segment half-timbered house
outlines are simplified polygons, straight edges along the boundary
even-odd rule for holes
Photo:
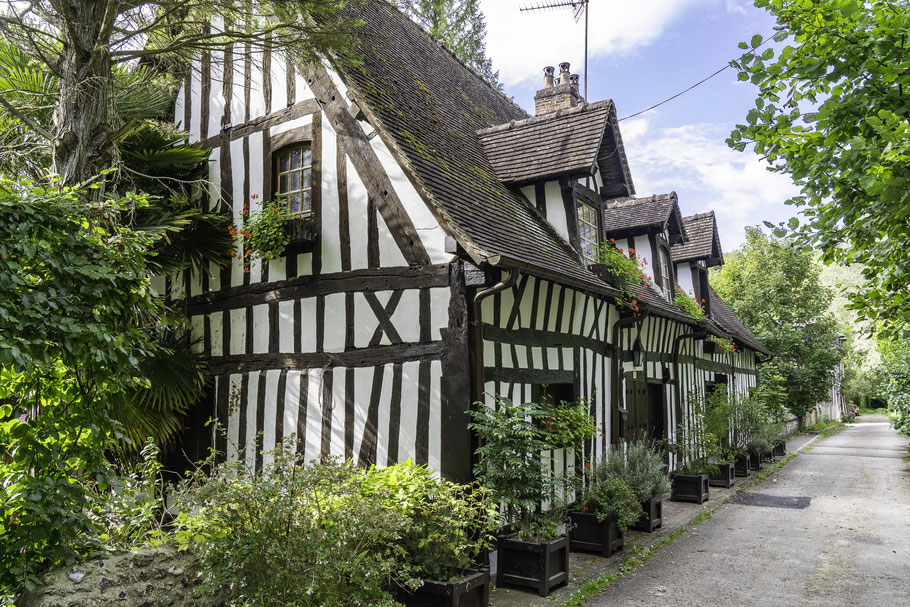
[[[700,247],[702,230],[682,218],[675,194],[637,199],[612,101],[586,103],[567,64],[547,69],[533,117],[495,90],[388,3],[376,0],[350,10],[363,20],[360,66],[309,65],[299,61],[293,48],[275,48],[257,55],[230,47],[200,56],[176,100],[176,118],[192,137],[212,148],[213,203],[229,210],[238,229],[243,226],[242,208],[278,196],[299,216],[288,224],[294,239],[283,257],[242,270],[240,263],[209,275],[169,275],[159,285],[172,300],[182,300],[214,377],[210,400],[195,416],[213,415],[227,431],[215,443],[229,457],[244,457],[254,467],[280,439],[294,433],[306,458],[335,454],[361,463],[394,463],[410,457],[455,480],[471,477],[472,443],[466,412],[476,401],[491,403],[495,394],[520,400],[587,397],[601,431],[587,449],[595,457],[632,432],[664,436],[685,418],[689,392],[725,381],[743,392],[755,383],[756,353],[764,351],[697,274],[720,258],[719,242],[706,256]],[[626,239],[628,247],[647,252],[651,284],[637,289],[641,310],[635,314],[616,303],[618,292],[592,266],[597,246],[607,237]],[[671,303],[677,286],[711,302],[712,319],[698,323]],[[706,352],[704,337],[711,335],[734,337],[741,348],[736,354]]]

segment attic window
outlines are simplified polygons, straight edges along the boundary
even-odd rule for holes
[[[592,264],[597,262],[597,253],[599,242],[599,220],[597,211],[594,207],[578,199],[577,206],[578,228],[579,244],[582,255],[587,262]]]
[[[659,266],[661,285],[664,295],[667,300],[672,302],[673,298],[671,274],[668,254],[665,248],[662,247],[658,249],[659,255]]]
[[[290,212],[305,215],[310,214],[312,209],[312,155],[309,143],[298,143],[286,147],[275,154],[275,172],[277,187],[277,197],[286,200]]]

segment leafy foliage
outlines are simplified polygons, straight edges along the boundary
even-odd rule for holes
[[[910,339],[905,337],[901,339],[881,340],[878,345],[881,354],[882,380],[882,389],[892,413],[893,425],[897,430],[906,434],[910,434]]]
[[[138,390],[145,384],[135,367],[141,358],[151,355],[157,350],[146,329],[162,311],[159,300],[151,293],[143,262],[153,238],[120,225],[114,219],[127,207],[144,205],[141,196],[88,202],[80,190],[60,187],[40,188],[25,181],[0,181],[0,227],[18,236],[0,241],[0,448],[0,478],[4,478],[0,501],[0,555],[9,566],[0,571],[0,587],[31,586],[37,582],[36,573],[46,565],[69,562],[96,545],[101,527],[89,513],[97,513],[97,495],[116,486],[115,473],[105,456],[120,437],[118,424],[110,418],[111,405],[126,391]]]
[[[0,146],[17,154],[6,168],[32,166],[29,154],[43,162],[49,158],[51,167],[68,186],[80,183],[116,165],[121,139],[148,120],[161,120],[171,111],[178,78],[194,57],[235,42],[235,59],[243,46],[258,53],[268,44],[292,49],[303,62],[317,63],[327,56],[336,61],[354,62],[355,29],[359,23],[340,9],[357,0],[257,0],[249,3],[232,0],[143,0],[130,4],[70,2],[62,5],[52,0],[38,0],[26,10],[0,12],[0,28],[6,49],[21,49],[7,64],[17,67],[27,64],[21,72],[0,70]]]
[[[492,409],[476,402],[477,409],[469,411],[473,421],[468,425],[477,435],[481,445],[475,452],[479,456],[473,472],[479,481],[502,506],[500,521],[502,527],[511,527],[518,535],[518,540],[543,541],[556,538],[558,526],[562,523],[564,506],[558,499],[561,494],[565,498],[567,480],[544,470],[544,452],[554,447],[546,441],[547,433],[541,430],[541,422],[546,418],[547,409],[536,403],[515,404],[509,399],[499,397]],[[549,510],[539,511],[541,502],[550,497],[553,502]]]
[[[236,256],[244,265],[244,271],[249,271],[250,264],[257,258],[265,261],[277,258],[282,255],[290,240],[287,223],[295,215],[289,211],[285,202],[279,198],[262,202],[261,208],[250,213],[248,205],[244,207],[242,212],[245,222],[244,230],[239,231],[232,227],[228,228],[229,235],[238,239],[239,249],[232,251],[231,256]]]
[[[579,451],[584,445],[585,441],[589,440],[595,436],[597,431],[596,421],[589,412],[591,408],[586,397],[573,402],[564,401],[557,403],[548,400],[542,403],[542,426],[545,432],[544,440],[553,447],[573,452]]]
[[[491,61],[486,55],[486,27],[485,18],[477,0],[397,0],[396,4],[431,35],[441,42],[492,86],[498,90],[502,90],[502,85],[499,79],[499,72],[493,70]]]
[[[675,297],[674,295],[673,303],[683,310],[687,314],[697,321],[702,321],[707,317],[701,304],[684,292],[681,288],[677,287]]]
[[[641,504],[629,486],[618,476],[613,476],[595,469],[591,475],[591,482],[587,483],[580,493],[578,501],[584,511],[596,514],[598,520],[602,521],[611,516],[616,517],[617,527],[623,532],[636,523],[643,514]],[[605,466],[601,464],[598,468]]]
[[[616,246],[614,238],[608,242],[604,242],[599,245],[597,251],[597,262],[605,266],[612,279],[612,285],[621,292],[618,302],[627,306],[635,311],[639,310],[638,302],[643,300],[643,296],[634,294],[633,286],[643,285],[647,286],[647,279],[642,271],[645,266],[645,259],[636,257],[635,249],[630,249],[628,257],[623,249]]]
[[[678,456],[678,468],[683,474],[690,475],[716,473],[716,467],[709,462],[709,456],[716,450],[719,439],[708,426],[705,413],[705,402],[696,391],[689,395],[688,401],[691,405],[691,409],[684,422],[677,426],[674,439],[670,446],[671,450]]]
[[[424,579],[447,580],[456,578],[460,573],[477,566],[480,552],[492,547],[494,526],[497,508],[490,498],[489,491],[479,485],[461,485],[436,479],[427,467],[418,465],[409,459],[404,463],[382,468],[373,467],[363,475],[363,490],[366,495],[405,515],[408,522],[403,537],[398,541],[405,551],[413,576]]]
[[[727,262],[721,269],[712,272],[712,285],[742,321],[775,357],[758,368],[758,382],[768,400],[766,404],[770,411],[781,405],[781,399],[792,414],[801,418],[819,402],[825,399],[833,381],[833,371],[841,356],[836,344],[838,334],[835,321],[828,311],[832,295],[819,281],[819,267],[810,252],[790,246],[783,240],[763,234],[758,228],[748,228],[743,248],[725,256]]]
[[[760,34],[739,45],[746,51],[736,64],[740,80],[749,80],[759,88],[755,106],[731,134],[728,144],[740,151],[750,146],[770,163],[770,170],[792,176],[802,193],[788,202],[798,206],[808,221],[802,227],[795,217],[778,234],[791,230],[798,242],[820,247],[827,262],[861,264],[865,282],[850,297],[860,319],[871,319],[893,334],[910,321],[910,191],[907,187],[910,147],[910,123],[905,91],[910,84],[910,57],[905,46],[910,27],[910,14],[905,3],[886,0],[756,0],[756,6],[764,8],[777,20],[775,39],[784,47],[757,50],[764,42]]]
[[[410,537],[408,514],[396,508],[395,483],[387,485],[376,476],[366,492],[362,475],[349,464],[342,464],[329,459],[303,465],[301,455],[295,454],[296,438],[292,437],[272,453],[272,462],[262,474],[252,474],[240,459],[217,467],[211,475],[200,468],[176,493],[183,508],[176,518],[176,538],[179,547],[193,546],[203,564],[206,585],[213,593],[225,587],[231,588],[235,603],[252,606],[297,605],[302,607],[395,605],[390,592],[398,585],[413,589],[418,583],[406,564],[408,557],[401,539]]]
[[[650,441],[640,439],[621,443],[609,451],[604,466],[597,468],[598,474],[620,478],[629,486],[639,502],[666,499],[670,493],[670,480],[665,468],[664,456],[658,445]]]

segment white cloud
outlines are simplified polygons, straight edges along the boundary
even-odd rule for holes
[[[765,220],[777,222],[792,216],[796,210],[783,203],[799,191],[787,176],[767,172],[765,164],[752,151],[738,152],[730,149],[724,141],[730,130],[728,126],[713,124],[695,124],[669,128],[654,128],[651,124],[656,113],[652,113],[622,123],[623,138],[638,196],[675,191],[679,194],[681,211],[686,215],[714,210],[718,220],[722,244],[727,251],[741,245],[745,227],[758,224]]]
[[[584,45],[584,22],[574,23],[571,9],[567,8],[536,12],[520,12],[520,6],[533,5],[542,0],[480,0],[487,22],[487,52],[505,85],[512,86],[531,80],[542,79],[542,67],[549,65],[555,66],[563,60],[572,63],[574,73],[582,71]],[[691,7],[709,2],[729,11],[738,8],[734,0],[639,0],[635,2],[622,1],[614,2],[594,1],[589,6],[589,61],[598,56],[627,53],[656,41],[663,35],[669,24]]]

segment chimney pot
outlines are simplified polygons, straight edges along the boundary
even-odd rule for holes
[[[544,67],[544,86],[535,95],[535,110],[537,115],[554,114],[561,110],[577,106],[585,101],[579,96],[578,87],[578,75],[570,74],[570,64],[562,61],[559,65],[559,76],[555,78],[555,69],[550,66]]]
[[[552,88],[554,85],[554,78],[555,68],[552,66],[548,66],[544,68],[544,73],[545,77],[544,82],[544,88]]]

